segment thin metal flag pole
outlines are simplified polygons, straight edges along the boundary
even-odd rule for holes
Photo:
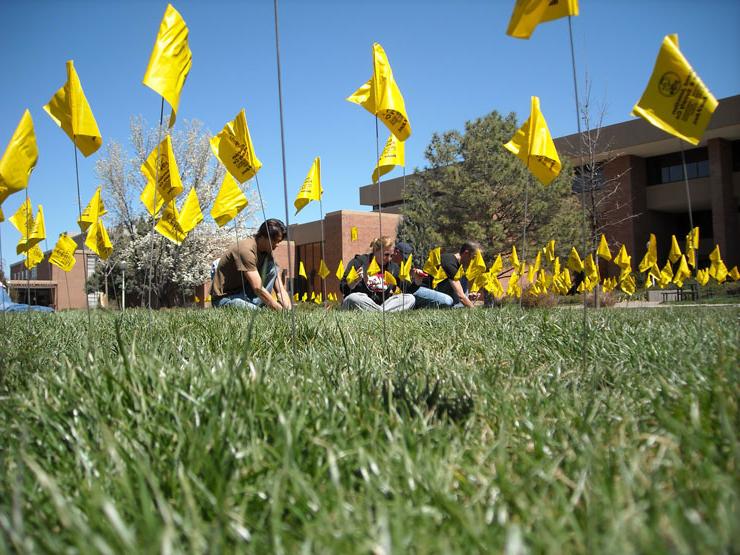
[[[91,332],[91,318],[89,298],[87,289],[88,273],[88,262],[84,242],[83,244],[82,250],[83,254],[83,266],[84,264],[83,277],[84,293],[86,301],[86,307],[88,319],[88,332]],[[79,220],[82,220],[81,200],[78,165],[78,160],[76,142],[76,136],[74,136],[72,141],[73,145],[75,165],[76,185],[78,208],[78,212]]]
[[[154,244],[157,208],[157,192],[159,183],[160,155],[160,149],[163,120],[164,102],[164,97],[162,97],[161,102],[159,124],[157,136],[157,151],[155,159],[155,178],[152,211],[152,227],[151,231],[152,239],[150,243],[150,251],[148,273],[148,308],[150,312],[150,324],[151,322],[151,310],[152,286],[154,259]]]
[[[27,320],[29,335],[31,331],[31,321],[30,317],[31,307],[30,280],[31,270],[28,266],[29,255],[28,240],[31,231],[30,226],[30,221],[33,215],[33,209],[29,201],[28,189],[26,187],[25,191],[26,225],[26,264],[23,264],[26,266],[27,290]]]
[[[525,183],[525,197],[524,208],[523,231],[521,249],[521,255],[525,265],[526,263],[526,232],[528,216],[528,196],[531,179],[531,174],[529,171],[529,155],[528,158],[527,166],[528,172],[527,179]],[[522,300],[523,294],[520,292],[519,299],[519,307],[522,308]]]
[[[682,170],[683,178],[685,186],[686,195],[688,206],[688,214],[689,218],[690,230],[694,230],[693,216],[692,205],[687,173],[687,168],[684,148],[682,139],[678,139],[680,147],[682,162]]]
[[[2,293],[2,306],[0,306],[0,312],[2,312],[3,327],[4,329],[6,325],[5,306],[5,301],[6,295],[9,295],[9,291],[7,289],[3,294],[2,289],[3,284],[0,284],[0,293]],[[4,270],[2,244],[2,225],[0,225],[0,275],[5,276]],[[9,278],[5,277],[6,281]]]
[[[573,37],[572,26],[572,16],[568,15],[568,20],[569,40],[571,57],[574,92],[575,110],[577,122],[577,129],[579,140],[578,152],[579,158],[581,197],[583,215],[582,216],[582,229],[583,251],[585,257],[587,252],[586,211],[586,204],[585,189],[583,179],[583,142],[580,117],[580,107],[577,83],[577,76]],[[586,288],[583,286],[583,316],[582,339],[582,357],[583,369],[585,370],[587,359],[587,343],[588,339],[587,326],[587,296]]]
[[[235,217],[233,221],[234,221],[234,230],[237,249],[237,253],[238,252],[240,251],[239,244],[239,240],[237,224],[237,217]],[[243,272],[239,272],[241,279],[243,293],[246,297],[246,289],[244,279]]]
[[[325,254],[325,240],[324,223],[323,202],[320,196],[319,203],[320,212],[321,244],[321,261],[326,265]],[[322,285],[322,295],[323,305],[327,307],[326,297],[327,293],[326,288],[326,279],[320,276],[321,281]]]
[[[267,238],[270,246],[270,255],[272,256],[273,249],[272,240],[270,236],[269,230],[267,227],[267,221],[263,198],[262,196],[258,178],[256,173],[254,177],[257,188],[258,193],[258,197],[260,201],[260,205],[267,234]],[[244,287],[244,285],[242,276],[242,283]],[[279,279],[278,275],[275,279]],[[238,245],[238,238],[237,243]]]
[[[281,67],[280,57],[279,38],[278,0],[273,0],[274,10],[275,43],[279,109],[280,129],[282,160],[283,186],[285,213],[287,234],[288,268],[288,289],[291,306],[291,339],[294,352],[296,348],[295,333],[295,308],[293,304],[293,275],[292,260],[290,248],[291,244],[291,237],[289,215],[287,185],[286,152],[285,143],[284,121],[282,88]]]
[[[375,133],[376,155],[376,179],[378,203],[379,227],[379,238],[383,237],[382,230],[382,210],[381,185],[379,171],[379,159],[380,155],[379,144],[379,133],[378,118],[376,114],[375,119]],[[387,352],[386,323],[385,304],[386,296],[385,277],[383,277],[382,302],[381,310],[382,316],[383,344]],[[385,271],[385,260],[383,256],[383,268]]]

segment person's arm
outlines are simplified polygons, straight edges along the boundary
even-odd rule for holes
[[[465,306],[469,308],[473,308],[474,306],[473,304],[464,293],[462,286],[459,281],[457,281],[450,279],[449,282],[452,289],[457,296],[460,302]]]
[[[272,294],[262,287],[261,278],[257,270],[249,270],[244,272],[245,278],[254,292],[258,295],[265,305],[274,310],[280,310],[284,307],[272,297]],[[276,279],[276,283],[280,280]]]
[[[282,308],[288,309],[292,307],[292,302],[289,294],[280,276],[279,275],[276,279],[274,287],[278,298],[278,302],[284,307]]]

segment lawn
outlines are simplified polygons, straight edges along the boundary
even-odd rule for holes
[[[581,310],[507,308],[388,314],[385,338],[380,315],[317,310],[297,312],[293,349],[290,317],[281,314],[202,310],[92,314],[92,328],[85,313],[0,316],[0,552],[139,553],[160,552],[395,553],[727,553],[740,550],[739,472],[740,307],[669,308],[589,311],[586,353],[584,357]]]

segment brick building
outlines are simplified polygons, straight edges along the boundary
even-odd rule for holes
[[[84,246],[85,235],[80,234],[72,238],[77,244],[75,255],[76,263],[70,272],[66,272],[49,263],[50,250],[44,251],[44,259],[30,271],[25,267],[24,262],[20,261],[10,265],[10,274],[8,282],[8,292],[14,302],[54,307],[55,311],[73,308],[86,308],[87,304],[85,297],[85,270],[89,278],[94,273],[97,256]],[[99,293],[90,293],[88,297],[91,308],[96,307],[104,300]]]

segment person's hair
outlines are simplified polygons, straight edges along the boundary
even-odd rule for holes
[[[387,236],[381,236],[376,238],[371,242],[369,246],[372,251],[380,250],[392,247],[395,245],[394,240]]]
[[[285,224],[281,220],[277,219],[271,218],[261,224],[256,234],[256,237],[268,237],[272,241],[279,238],[282,239],[286,237],[287,231]]]
[[[475,252],[481,251],[481,246],[479,242],[473,241],[467,241],[462,244],[459,250],[459,255],[466,251],[470,252],[472,254],[477,253]]]

